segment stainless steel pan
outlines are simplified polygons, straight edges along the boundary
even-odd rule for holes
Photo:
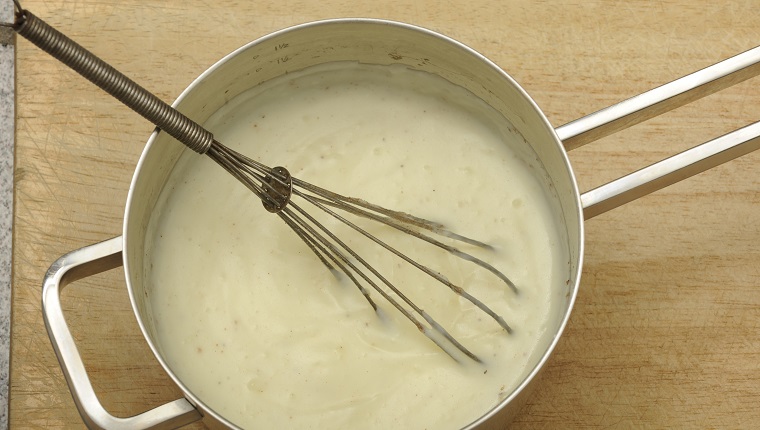
[[[586,193],[580,193],[566,152],[597,139],[744,80],[760,73],[760,48],[753,49],[705,69],[555,129],[529,95],[507,74],[480,54],[445,36],[406,24],[378,20],[345,19],[315,22],[286,29],[261,38],[228,55],[205,72],[183,92],[174,105],[190,117],[201,123],[232,97],[260,83],[283,74],[321,63],[347,60],[378,64],[403,64],[410,68],[437,74],[473,92],[501,113],[526,140],[529,150],[538,156],[546,172],[548,184],[556,190],[556,218],[564,227],[571,258],[569,292],[553,340],[530,373],[510,396],[490,411],[479,411],[481,417],[466,428],[473,429],[501,428],[520,409],[560,337],[569,318],[578,289],[583,261],[584,220],[756,149],[760,146],[760,123],[755,123],[623,177]],[[157,196],[183,148],[178,144],[168,144],[166,134],[154,132],[147,142],[132,181],[126,206],[123,235],[67,254],[51,265],[44,282],[43,305],[45,323],[77,406],[86,424],[92,428],[163,428],[179,426],[200,419],[209,425],[235,428],[230,422],[207,407],[189,391],[166,364],[156,346],[143,292],[143,245],[146,225]],[[99,404],[61,310],[60,295],[62,288],[78,279],[116,267],[124,265],[131,302],[144,336],[159,361],[184,393],[185,397],[131,418],[114,418]]]

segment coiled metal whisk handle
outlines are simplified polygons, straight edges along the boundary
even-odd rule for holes
[[[117,99],[167,133],[198,153],[205,154],[214,140],[213,134],[172,107],[118,71],[95,55],[49,25],[28,11],[21,8],[18,2],[14,1],[17,10],[13,28],[17,33],[57,59]]]

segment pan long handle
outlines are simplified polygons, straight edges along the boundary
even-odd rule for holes
[[[556,128],[556,132],[568,151],[634,125],[751,78],[760,74],[760,46],[752,49],[706,68]],[[581,197],[585,218],[588,219],[662,188],[760,148],[760,121],[705,143],[608,183],[585,193]]]
[[[77,407],[87,427],[91,429],[114,429],[118,430],[137,429],[162,429],[175,428],[200,419],[201,415],[186,399],[182,398],[135,416],[127,418],[114,417],[105,410],[99,401],[88,378],[85,368],[63,314],[60,301],[60,292],[69,283],[119,266],[122,261],[122,238],[121,236],[68,253],[58,259],[49,269],[44,279],[42,301],[44,321],[57,356]]]

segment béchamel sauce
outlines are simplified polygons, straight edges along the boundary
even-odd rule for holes
[[[186,151],[178,163],[149,224],[148,243],[150,266],[146,279],[160,353],[183,384],[208,406],[240,427],[266,429],[460,429],[487,412],[513,391],[544,352],[556,330],[567,277],[567,252],[541,184],[541,172],[511,149],[523,139],[494,123],[491,109],[472,94],[435,76],[398,67],[336,63],[289,74],[253,89],[230,101],[205,123],[220,142],[269,166],[286,166],[293,176],[331,190],[445,224],[453,231],[494,245],[492,251],[451,243],[490,262],[517,283],[517,295],[490,272],[388,228],[372,226],[372,231],[441,273],[495,310],[515,329],[511,335],[481,311],[440,284],[406,266],[388,252],[356,239],[351,245],[484,362],[457,362],[438,348],[375,292],[372,297],[382,310],[376,314],[351,281],[339,281],[278,217],[265,211],[258,198],[208,158]],[[351,235],[345,226],[328,220],[329,227],[340,235]]]

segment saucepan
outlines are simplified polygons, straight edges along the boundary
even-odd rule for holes
[[[753,124],[666,159],[581,195],[566,152],[760,73],[760,48],[754,49],[555,129],[535,102],[514,79],[482,55],[449,37],[409,24],[372,19],[339,19],[307,23],[276,32],[249,43],[228,55],[199,76],[178,98],[173,106],[201,124],[230,99],[255,86],[282,75],[324,63],[346,61],[384,65],[397,65],[434,74],[470,91],[499,112],[524,139],[527,151],[533,152],[542,165],[547,185],[554,190],[556,217],[561,224],[570,259],[567,292],[551,341],[515,390],[491,410],[479,411],[479,418],[465,428],[470,429],[503,428],[523,405],[556,345],[569,318],[580,283],[584,248],[584,220],[756,149],[760,146],[760,123]],[[144,282],[146,227],[159,195],[184,147],[165,143],[170,137],[157,130],[149,137],[133,177],[126,206],[122,235],[66,254],[51,266],[44,280],[43,305],[45,323],[76,404],[86,424],[92,428],[164,428],[180,426],[201,419],[208,425],[235,428],[233,423],[204,404],[183,383],[167,365],[152,333]],[[60,302],[60,291],[71,282],[123,264],[131,303],[145,339],[161,364],[185,397],[133,417],[117,419],[100,405],[63,315]]]

